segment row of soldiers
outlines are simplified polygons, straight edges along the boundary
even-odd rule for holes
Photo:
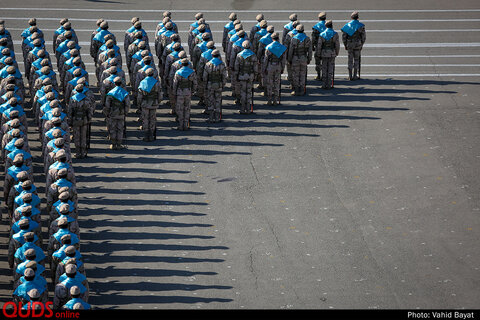
[[[49,298],[46,277],[46,262],[50,264],[50,276],[54,286],[53,309],[81,309],[90,308],[88,302],[88,285],[79,244],[80,234],[78,222],[78,205],[75,174],[72,165],[70,150],[70,125],[68,121],[75,112],[64,110],[60,93],[65,93],[68,76],[64,73],[59,84],[51,63],[50,56],[46,48],[43,33],[38,29],[35,19],[30,19],[30,27],[22,32],[22,49],[32,111],[39,129],[46,185],[45,191],[48,235],[47,254],[43,251],[42,216],[41,199],[34,182],[32,157],[27,135],[28,123],[24,107],[27,87],[22,86],[23,80],[16,62],[7,66],[9,75],[0,81],[2,120],[1,126],[2,144],[2,159],[5,166],[4,193],[4,201],[10,228],[10,237],[8,253],[9,266],[13,271],[14,288],[13,297],[14,302],[22,302],[25,308],[41,308],[38,303],[46,303]],[[54,48],[58,63],[60,57],[60,52],[71,40],[71,33],[65,34],[71,28],[68,24],[66,30],[57,30]],[[74,109],[75,97],[82,92],[76,85],[71,92],[69,108]],[[58,64],[59,70],[66,72],[62,65]],[[13,47],[9,47],[13,54],[8,56],[14,59]],[[2,49],[1,60],[5,57]]]
[[[176,116],[179,130],[187,130],[190,125],[191,98],[195,94],[199,99],[199,105],[205,107],[204,113],[209,115],[209,122],[219,122],[222,117],[222,92],[228,80],[232,85],[232,95],[239,106],[239,113],[246,114],[253,112],[254,82],[258,82],[267,99],[267,104],[274,105],[281,103],[281,75],[286,67],[293,95],[306,95],[307,66],[314,56],[317,70],[317,80],[322,80],[324,89],[332,89],[334,80],[335,58],[340,51],[339,37],[331,20],[326,21],[325,12],[319,14],[319,22],[313,27],[311,38],[305,34],[304,26],[298,21],[296,13],[290,16],[290,23],[284,26],[282,37],[267,22],[262,14],[257,16],[258,23],[247,33],[234,12],[228,18],[232,21],[225,26],[222,46],[226,61],[222,60],[220,49],[216,47],[209,25],[201,12],[195,15],[196,21],[190,25],[188,33],[188,58],[186,49],[182,47],[177,25],[171,20],[171,12],[165,10],[162,21],[156,27],[153,48],[159,63],[156,67],[150,47],[151,42],[138,17],[132,19],[132,27],[126,30],[124,39],[125,63],[129,76],[129,82],[122,68],[123,59],[115,35],[108,30],[108,22],[103,19],[97,20],[97,28],[91,35],[90,54],[95,61],[97,82],[101,93],[101,99],[112,149],[124,148],[121,142],[126,138],[126,116],[132,104],[136,109],[146,141],[156,140],[156,111],[165,93],[167,103],[171,108],[171,114]],[[349,53],[349,72],[351,81],[358,79],[360,71],[360,52],[365,41],[365,26],[358,21],[358,12],[353,12],[351,21],[342,28],[344,44]],[[129,84],[132,90],[131,97],[127,88]]]
[[[146,142],[156,138],[156,112],[165,91],[168,103],[179,124],[178,129],[185,130],[189,128],[192,94],[198,95],[200,105],[205,107],[204,113],[209,114],[209,122],[219,122],[222,115],[222,93],[226,83],[230,79],[235,103],[240,105],[240,113],[247,114],[253,112],[253,82],[257,82],[267,97],[267,104],[281,104],[280,79],[286,67],[293,95],[302,95],[306,93],[307,66],[315,51],[317,78],[323,81],[323,88],[328,89],[333,87],[335,60],[340,48],[338,34],[333,30],[331,20],[327,21],[325,12],[319,15],[319,22],[313,28],[311,39],[306,35],[303,25],[299,23],[296,14],[290,16],[290,23],[284,26],[281,42],[279,33],[268,25],[262,14],[257,16],[258,23],[247,33],[234,12],[228,18],[232,21],[225,26],[222,46],[225,57],[224,61],[215,45],[210,28],[202,13],[195,15],[196,21],[190,25],[188,36],[188,48],[190,59],[182,46],[177,26],[171,19],[171,12],[166,11],[156,29],[154,45],[159,67],[155,67],[148,37],[138,18],[132,18],[132,27],[126,31],[124,44],[126,68],[129,74],[129,83],[122,68],[122,56],[115,37],[108,29],[108,22],[101,19],[97,21],[97,28],[91,35],[90,55],[95,60],[97,83],[100,88],[102,104],[112,149],[121,149],[126,135],[125,119],[131,103],[136,106]],[[88,75],[79,55],[78,38],[67,19],[62,19],[60,28],[66,31],[60,36],[55,33],[53,45],[57,59],[57,67],[60,74],[60,85],[69,105],[72,83],[83,85],[85,92],[89,91],[84,82],[88,82]],[[349,53],[349,71],[351,80],[357,79],[360,71],[360,51],[365,41],[365,27],[358,20],[358,12],[353,12],[351,22],[344,26],[342,40]],[[91,92],[81,105],[89,105],[83,113],[84,120],[78,120],[80,133],[74,135],[78,157],[84,157],[88,148],[90,122],[94,103]],[[48,65],[47,58],[36,63],[42,69],[34,74],[29,86],[36,88],[41,84],[35,75],[48,76],[54,73]],[[32,26],[32,46],[42,46],[41,33]],[[37,103],[35,110],[37,122],[42,123]],[[26,57],[25,64],[28,71],[33,62]],[[132,87],[131,100],[127,85]],[[139,89],[140,83],[145,80],[142,85],[143,89]]]

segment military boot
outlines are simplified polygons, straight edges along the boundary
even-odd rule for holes
[[[147,141],[146,142],[150,141],[149,138],[151,134],[149,130],[144,130],[144,134],[143,141]]]
[[[215,115],[213,110],[209,112],[209,119],[207,120],[209,123],[213,123],[215,119]]]
[[[358,72],[357,68],[354,68],[353,71],[353,78],[351,79],[356,80],[360,79],[359,78],[358,76]]]
[[[215,122],[217,123],[221,121],[221,112],[215,112]]]

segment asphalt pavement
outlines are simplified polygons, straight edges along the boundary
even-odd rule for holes
[[[230,86],[225,89],[223,122],[210,125],[193,99],[191,131],[183,132],[172,130],[175,124],[165,105],[158,110],[157,141],[145,143],[133,113],[128,117],[128,150],[109,151],[104,121],[98,104],[92,128],[92,146],[88,158],[73,160],[78,183],[81,248],[90,287],[90,304],[97,309],[410,309],[477,308],[480,304],[480,181],[480,113],[479,102],[480,53],[480,7],[477,1],[336,1],[319,8],[316,1],[152,1],[78,1],[67,4],[60,1],[3,1],[1,15],[14,38],[17,57],[21,62],[20,35],[30,17],[36,17],[51,53],[53,33],[62,17],[68,17],[80,40],[82,57],[95,90],[94,63],[89,54],[90,35],[98,18],[105,18],[123,49],[123,38],[133,16],[139,16],[151,40],[163,10],[170,10],[185,44],[189,25],[197,12],[202,11],[218,44],[229,13],[235,10],[247,31],[255,24],[256,13],[262,13],[278,32],[295,11],[309,35],[319,12],[324,10],[338,32],[354,10],[358,10],[367,30],[367,43],[362,53],[362,80],[347,81],[346,51],[342,48],[336,62],[335,90],[323,91],[310,65],[307,96],[291,96],[286,79],[282,83],[282,105],[269,107],[260,92],[255,93],[255,115],[239,115],[230,95]],[[11,272],[6,261],[8,226],[0,225],[0,303],[11,300]],[[31,127],[29,134],[35,159],[36,186],[44,190],[37,130]]]

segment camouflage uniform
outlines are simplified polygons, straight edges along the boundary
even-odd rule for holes
[[[149,41],[148,36],[144,29],[142,27],[142,23],[137,19],[139,18],[132,18],[132,22],[133,26],[129,29],[127,30],[125,34],[124,47],[124,51],[127,52],[127,50],[130,44],[137,39],[142,39],[139,41],[143,41],[145,42],[147,47],[149,47]],[[137,34],[140,32],[141,36],[137,38]]]
[[[210,33],[202,33],[202,42],[200,42],[194,47],[192,57],[192,63],[197,75],[197,92],[196,94],[199,99],[199,105],[205,106],[204,88],[205,86],[202,79],[203,74],[198,65],[202,54],[208,50],[208,44],[209,42],[213,43],[213,41],[209,41],[211,37]]]
[[[79,287],[80,291],[80,296],[82,300],[87,301],[89,296],[88,289],[80,282],[74,279],[77,272],[77,269],[75,265],[68,265],[65,270],[66,271],[67,279],[55,285],[53,304],[53,309],[56,310],[60,309],[66,303],[71,299],[70,291],[71,287],[75,286]]]
[[[325,29],[326,13],[324,12],[320,12],[322,13],[319,13],[318,17],[320,21],[312,27],[312,33],[311,37],[312,45],[312,51],[316,51],[319,36]],[[320,80],[322,79],[321,72],[322,66],[321,68],[322,63],[321,56],[319,55],[315,55],[315,68],[317,75],[315,79],[316,80]]]
[[[253,42],[255,34],[261,29],[260,23],[262,22],[260,21],[264,21],[264,16],[263,14],[259,14],[256,16],[257,24],[252,27],[250,32],[249,35],[249,39],[251,43]]]
[[[76,184],[76,179],[74,170],[72,166],[67,162],[67,157],[66,152],[63,148],[56,153],[56,162],[52,164],[49,168],[47,175],[46,182],[46,190],[48,190],[50,186],[54,182],[59,179],[59,172],[63,169],[67,169],[67,175],[66,179],[71,182]]]
[[[92,58],[93,58],[95,63],[97,62],[98,55],[100,47],[106,42],[105,40],[105,36],[110,35],[112,36],[115,43],[116,43],[116,40],[114,35],[109,31],[108,32],[109,25],[108,27],[108,22],[104,21],[100,23],[100,26],[96,33],[92,34],[91,44],[90,49],[90,54]]]
[[[123,148],[122,141],[124,138],[125,127],[126,125],[125,120],[130,108],[130,99],[126,90],[121,87],[122,83],[122,79],[118,77],[114,79],[116,87],[108,92],[105,101],[103,112],[106,118],[109,137],[112,143],[110,147],[111,149],[116,150]]]
[[[250,45],[249,41],[244,41],[242,44],[243,50],[237,54],[235,61],[234,68],[234,73],[238,81],[239,88],[240,104],[240,114],[246,114],[253,112],[253,83],[258,73],[258,63],[257,58],[254,52],[249,49]]]
[[[238,23],[234,25],[234,29],[233,30],[229,32],[229,36],[226,48],[225,55],[225,63],[227,67],[228,75],[231,81],[232,75],[232,68],[230,63],[231,51],[232,46],[234,42],[238,40],[239,37],[237,33],[241,30],[243,30],[243,25],[240,23]],[[233,93],[232,91],[232,95],[233,97]]]
[[[173,90],[173,80],[176,72],[182,67],[181,60],[187,57],[187,55],[185,51],[180,51],[178,54],[178,58],[176,61],[172,62],[169,68],[169,72],[167,78],[168,89],[169,97],[169,103],[171,107],[170,115],[176,115],[176,94]],[[188,60],[188,67],[193,70],[193,65],[190,60],[189,62]]]
[[[188,130],[190,126],[190,119],[191,99],[192,93],[196,92],[197,86],[197,82],[196,75],[193,69],[188,68],[188,59],[181,59],[182,66],[175,74],[173,79],[172,90],[176,96],[176,113],[178,120],[178,130]]]
[[[263,68],[262,72],[265,74],[266,90],[267,97],[269,105],[273,103],[273,105],[280,104],[281,86],[281,75],[285,67],[286,61],[286,47],[279,43],[279,36],[276,32],[271,36],[273,42],[266,46],[265,50],[265,54],[263,58]]]
[[[237,18],[237,14],[232,12],[229,16],[229,18],[230,22],[225,25],[223,30],[222,43],[223,52],[226,52],[226,49],[228,41],[229,38],[228,33],[234,29],[234,22]]]
[[[353,20],[346,24],[342,29],[342,41],[348,53],[348,62],[349,80],[356,80],[360,78],[361,56],[361,51],[366,40],[366,35],[365,28],[364,24],[358,21],[358,12],[354,11],[351,16]]]
[[[295,14],[291,14],[289,17],[290,22],[288,24],[284,25],[283,30],[282,40],[282,44],[284,44],[285,39],[288,33],[294,29],[293,24],[294,21],[297,21],[297,14],[293,13]]]
[[[298,24],[297,29],[298,33],[292,38],[288,51],[287,59],[290,63],[292,67],[292,83],[294,91],[293,90],[292,95],[304,95],[306,91],[307,68],[312,58],[312,45],[311,41],[309,37],[305,35],[303,24]]]
[[[227,74],[226,67],[221,58],[219,49],[212,50],[212,58],[204,65],[202,77],[205,84],[205,95],[207,99],[207,109],[209,113],[209,122],[217,122],[221,120],[222,110],[222,92],[227,80]]]
[[[159,60],[159,70],[163,72],[162,58],[165,47],[169,45],[172,41],[172,35],[176,34],[177,33],[173,30],[173,26],[172,22],[167,22],[165,25],[165,30],[158,35],[155,46],[155,53]]]
[[[162,98],[162,90],[159,78],[154,76],[154,70],[151,68],[145,71],[146,77],[138,83],[138,87],[137,104],[142,112],[142,117],[143,122],[142,125],[144,132],[144,141],[153,141],[156,137],[156,119],[157,121],[156,113]]]
[[[297,33],[297,32],[296,28],[300,21],[296,20],[292,22],[291,26],[293,29],[287,33],[284,39],[283,44],[287,49],[287,54],[290,46],[291,40]],[[286,70],[287,68],[287,79],[293,89],[292,80],[292,68],[291,63],[290,63],[287,58]]]
[[[75,94],[72,95],[68,105],[68,116],[72,130],[75,145],[76,157],[79,158],[86,158],[89,141],[89,127],[93,115],[95,104],[95,100],[93,100],[84,93],[84,86],[80,84],[75,87]]]
[[[203,18],[203,13],[200,12],[195,15],[195,17],[196,21],[194,23],[190,24],[188,34],[188,40],[189,54],[191,55],[193,49],[192,42],[195,36],[193,32],[194,30],[198,28],[200,24],[199,21],[199,20]]]
[[[62,18],[60,21],[60,27],[56,29],[53,35],[53,42],[52,40],[53,46],[53,52],[55,52],[56,48],[56,41],[59,35],[63,34],[65,31],[65,26],[64,28],[65,23],[69,22],[68,18]]]
[[[325,25],[326,26],[326,30],[320,34],[319,39],[317,45],[316,55],[320,55],[322,59],[322,72],[323,82],[322,89],[331,89],[333,85],[334,78],[335,64],[335,59],[339,52],[340,48],[339,35],[332,29],[332,21],[328,20]]]
[[[239,103],[240,99],[240,87],[238,81],[238,76],[234,69],[235,65],[235,61],[239,52],[243,50],[242,44],[246,39],[248,42],[248,38],[244,30],[237,31],[237,38],[231,37],[236,41],[231,41],[230,51],[229,52],[230,56],[229,60],[229,64],[231,71],[231,78],[232,92],[235,99],[235,103]]]
[[[257,56],[257,60],[259,64],[259,89],[264,90],[263,94],[266,95],[265,77],[263,65],[263,59],[265,54],[265,50],[266,46],[270,44],[273,40],[272,41],[271,37],[274,32],[274,27],[269,25],[266,29],[266,34],[258,39],[255,52]]]

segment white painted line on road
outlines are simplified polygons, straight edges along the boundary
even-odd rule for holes
[[[480,73],[478,74],[364,74],[362,73],[361,77],[386,77],[390,78],[401,77],[479,77]],[[339,74],[334,77],[348,77],[348,75],[346,74]],[[315,77],[318,75],[316,74],[308,74],[308,76]]]
[[[362,67],[480,67],[480,64],[363,64],[362,62]],[[93,66],[96,64],[93,62],[85,62],[83,63],[87,66]],[[349,65],[345,64],[336,64],[336,67],[346,67]],[[17,61],[17,64],[22,65],[25,63],[22,61]],[[316,65],[314,64],[309,64],[308,67],[316,67]]]
[[[404,30],[400,29],[396,30],[392,29],[388,29],[383,30],[379,29],[374,30],[368,29],[368,33],[414,33],[437,32],[449,33],[456,32],[480,32],[480,29],[408,29]],[[81,29],[73,28],[77,32],[87,32],[91,33],[94,29]],[[110,32],[115,33],[119,33],[124,32],[127,30],[115,29],[109,29]],[[8,28],[8,30],[13,31],[22,31],[26,28]],[[41,28],[42,31],[54,32],[58,29],[51,29]],[[213,30],[212,33],[216,33],[223,34],[223,30]],[[148,33],[153,33],[156,31],[152,29],[150,30],[146,29],[145,31]],[[184,31],[186,34],[187,30]]]
[[[363,46],[370,48],[403,48],[401,47],[410,48],[419,48],[442,47],[480,47],[480,42],[463,42],[461,43],[370,43],[372,44],[367,43]],[[82,46],[89,46],[91,42],[81,41],[80,40],[79,45]],[[23,41],[19,40],[14,40],[13,43],[19,45]],[[123,46],[124,42],[117,41],[117,46]],[[48,45],[52,45],[53,41],[44,41]],[[187,47],[189,43],[182,43],[182,46]]]
[[[362,22],[368,23],[377,22],[386,22],[390,23],[399,22],[479,22],[480,19],[384,19],[376,20],[378,19],[363,20],[362,18]],[[85,21],[96,22],[98,18],[91,19],[85,18],[69,18],[70,21]],[[31,17],[5,17],[2,19],[9,20],[23,20],[28,21]],[[131,19],[113,19],[105,18],[109,22],[126,22],[131,24]],[[43,20],[52,21],[57,21],[58,23],[59,18],[41,17],[43,18],[37,18],[37,23]],[[228,22],[227,20],[210,20],[206,19],[206,22],[210,24],[215,23],[220,23],[224,24]],[[172,19],[176,23],[192,23],[194,20],[180,20]],[[284,23],[289,22],[286,20],[268,20],[268,23]],[[318,22],[318,20],[301,20],[302,23],[314,23]],[[257,20],[242,20],[242,23],[257,23]],[[149,22],[158,23],[160,20],[146,20],[142,19],[141,22]],[[348,22],[351,20],[334,20],[333,23],[340,22]]]
[[[415,47],[419,48],[432,47],[459,47],[457,48],[466,47],[476,47],[480,46],[480,42],[465,42],[461,43],[394,43],[390,44],[386,43],[370,44],[365,44],[364,47],[387,48],[403,48],[401,47],[410,48]]]
[[[220,9],[216,10],[185,10],[163,9],[115,9],[93,8],[2,8],[2,10],[17,11],[77,11],[96,12],[100,11],[105,12],[151,12],[162,13],[167,10],[173,13],[177,12],[182,13],[195,13],[199,12],[208,13],[224,13],[237,12],[235,13],[243,12],[248,13],[250,12],[259,13],[263,11],[278,13],[296,13],[300,12],[305,13],[317,12],[314,10],[298,10],[294,9],[288,10],[273,10],[269,9],[247,10],[236,10],[232,9],[224,10]],[[419,12],[429,13],[438,12],[479,12],[480,9],[366,9],[364,10],[356,8],[355,9],[345,10],[327,10],[329,9],[322,10],[328,13],[334,12],[341,13],[345,12],[350,13],[356,10],[361,12],[382,13]]]

